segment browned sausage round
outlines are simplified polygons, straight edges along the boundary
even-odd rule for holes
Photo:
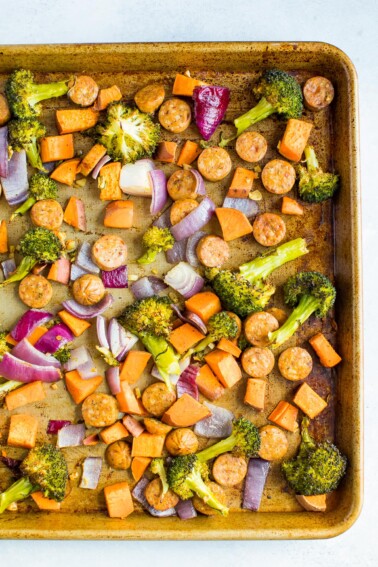
[[[79,304],[84,305],[94,305],[98,303],[104,297],[105,293],[105,288],[102,281],[100,277],[95,275],[87,274],[82,276],[75,280],[72,289],[74,298]]]
[[[74,78],[74,83],[68,91],[67,95],[72,102],[83,107],[87,107],[92,105],[95,101],[98,95],[99,88],[96,82],[90,76],[82,75]]]
[[[236,323],[238,327],[238,331],[236,336],[235,336],[234,340],[236,340],[240,337],[242,330],[242,322],[239,316],[232,312],[228,312],[227,310],[227,314],[231,317],[233,318],[233,319]]]
[[[265,311],[269,313],[272,315],[276,318],[280,325],[280,326],[284,324],[288,317],[287,313],[282,309],[276,307],[272,307],[268,309]]]
[[[28,306],[35,309],[39,309],[45,307],[50,301],[52,297],[53,291],[51,284],[46,278],[40,275],[32,275],[32,274],[25,277],[20,283],[18,291],[21,301]]]
[[[107,447],[105,454],[106,459],[110,467],[114,469],[121,470],[126,470],[130,468],[131,464],[131,452],[130,445],[124,441],[120,440],[112,443]]]
[[[258,453],[261,458],[268,461],[279,460],[284,457],[288,449],[288,441],[285,432],[275,426],[267,425],[259,429],[261,441],[260,449]]]
[[[144,418],[144,425],[146,429],[149,433],[159,435],[166,436],[172,429],[172,427],[162,423],[162,422],[156,419],[152,418]]]
[[[235,149],[240,158],[247,162],[254,163],[259,161],[265,156],[267,149],[267,143],[266,139],[262,135],[257,132],[248,131],[243,133],[237,138],[236,142]]]
[[[247,471],[247,463],[244,457],[235,456],[230,453],[224,453],[216,458],[213,465],[212,474],[216,482],[222,486],[227,487],[232,487],[240,483],[245,478]]]
[[[295,169],[289,162],[279,159],[274,159],[266,164],[262,171],[261,178],[263,184],[266,190],[275,194],[284,194],[289,192],[293,188],[296,177]]]
[[[219,514],[216,510],[205,503],[205,501],[195,494],[193,498],[193,504],[196,510],[201,513],[208,516],[218,515]],[[206,482],[206,484],[214,496],[221,504],[226,505],[226,496],[223,488],[218,484],[214,482]]]
[[[274,355],[270,349],[265,347],[248,347],[243,353],[241,359],[241,363],[244,371],[250,376],[254,378],[264,378],[273,370],[275,361]]]
[[[182,220],[192,211],[200,205],[196,200],[192,199],[181,199],[176,201],[175,201],[171,207],[170,214],[170,220],[172,225],[178,224]]]
[[[194,453],[198,450],[198,440],[196,435],[191,429],[187,428],[179,428],[170,432],[167,437],[165,442],[166,448],[171,455],[177,456],[186,455]]]
[[[196,252],[199,260],[201,264],[207,267],[221,267],[226,262],[227,262],[230,256],[230,249],[228,243],[221,237],[214,235],[209,235],[202,238],[197,245]]]
[[[278,215],[274,213],[264,213],[257,216],[253,224],[253,235],[258,243],[264,246],[276,246],[282,241],[286,233],[286,226],[284,220]]]
[[[202,151],[198,159],[198,169],[204,178],[214,182],[219,181],[226,177],[230,173],[232,166],[231,158],[225,149],[218,147],[211,147],[213,148],[208,148]]]
[[[172,174],[168,180],[167,185],[167,190],[171,198],[175,201],[181,199],[195,199],[197,196],[197,180],[195,176],[192,171],[183,169],[182,171],[181,169],[176,171]]]
[[[10,120],[11,116],[7,100],[5,96],[1,93],[0,94],[0,126],[4,125],[6,123]]]
[[[61,226],[63,222],[63,210],[60,204],[56,200],[50,199],[44,199],[36,202],[33,206],[30,214],[32,223],[36,226],[42,227],[46,228],[50,230],[58,230]]]
[[[101,393],[93,393],[84,400],[82,407],[82,413],[86,426],[91,427],[105,427],[114,424],[117,420],[119,412],[117,401],[113,396]]]
[[[145,389],[142,395],[142,401],[143,405],[149,414],[158,417],[162,416],[171,406],[176,401],[176,396],[174,392],[169,390],[163,382],[157,382],[152,384]]]
[[[118,236],[112,235],[104,235],[95,242],[92,248],[92,260],[104,271],[111,271],[121,266],[126,265],[127,259],[127,247],[123,239]]]
[[[191,109],[187,102],[177,98],[173,98],[164,102],[161,106],[158,114],[158,118],[161,125],[167,130],[174,133],[180,133],[184,131],[189,127],[191,120]]]
[[[154,83],[146,86],[136,92],[134,99],[136,104],[141,111],[147,113],[153,113],[160,107],[164,100],[165,96],[165,90],[163,84],[158,83]]]
[[[179,498],[173,491],[169,489],[162,499],[162,484],[160,478],[155,478],[146,486],[144,494],[148,504],[154,508],[159,511],[164,511],[174,507],[178,504]]]
[[[290,347],[282,352],[278,361],[278,367],[283,377],[291,381],[303,380],[311,373],[313,365],[312,358],[308,351],[300,347]]]
[[[303,88],[303,93],[306,106],[311,110],[318,111],[327,107],[333,101],[334,95],[334,88],[331,82],[327,78],[320,76],[316,76],[307,80]]]
[[[257,312],[259,313],[254,313],[248,316],[244,322],[244,331],[247,339],[253,346],[264,347],[269,344],[268,336],[269,332],[276,331],[279,327],[279,323],[272,315],[266,312]]]

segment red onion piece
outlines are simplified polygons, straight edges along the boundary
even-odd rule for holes
[[[251,458],[249,461],[244,490],[242,508],[254,511],[258,511],[261,501],[266,481],[270,466],[269,462],[259,458]]]
[[[88,242],[83,242],[80,247],[75,261],[75,264],[80,268],[86,272],[91,273],[97,275],[100,273],[100,269],[93,261],[91,255],[92,245]]]
[[[133,437],[137,437],[142,434],[145,430],[142,424],[137,420],[133,417],[129,415],[127,415],[123,417],[122,421],[127,430],[130,432]]]
[[[83,441],[85,437],[85,428],[84,424],[76,424],[74,425],[68,425],[64,427],[58,431],[57,447],[61,448],[68,447],[74,447],[83,445]]]
[[[49,420],[46,432],[49,434],[56,434],[64,427],[71,425],[71,421],[67,420]]]
[[[11,206],[20,204],[27,199],[29,186],[27,174],[27,160],[25,151],[23,150],[19,152],[14,152],[8,163],[8,172],[7,177],[1,177],[1,182],[6,200]]]
[[[156,295],[165,290],[168,286],[160,278],[153,276],[146,276],[141,278],[131,285],[130,288],[136,299],[142,299]]]
[[[0,375],[5,378],[25,383],[36,381],[40,381],[48,383],[60,380],[61,376],[59,369],[54,366],[47,366],[33,365],[15,357],[9,353],[5,353],[0,363]]]
[[[209,222],[214,212],[216,207],[212,200],[208,197],[205,197],[202,201],[199,206],[189,213],[183,220],[171,227],[171,232],[176,241],[179,241],[188,238],[194,234]]]
[[[163,209],[166,204],[168,199],[167,184],[165,173],[161,170],[156,169],[149,172],[149,177],[151,182],[152,190],[152,197],[150,209],[150,213],[153,215],[157,214]]]
[[[30,309],[23,314],[15,326],[12,330],[10,334],[13,339],[19,342],[24,338],[28,336],[37,326],[40,326],[47,322],[53,318],[52,314],[46,311],[41,311],[33,309]]]
[[[101,271],[101,278],[105,287],[108,288],[128,288],[128,273],[127,266],[125,265],[110,271]]]
[[[9,468],[12,472],[14,476],[21,476],[20,466],[23,460],[15,459],[3,456],[0,455],[0,462],[1,462]]]
[[[205,335],[207,334],[207,328],[205,324],[199,316],[189,311],[185,311],[183,315],[177,305],[171,303],[171,306],[179,318],[183,323],[187,323],[192,325],[198,330]]]
[[[74,281],[80,277],[89,273],[88,271],[84,270],[75,263],[74,262],[71,266],[70,278],[72,282],[73,281]]]
[[[191,499],[185,500],[180,500],[178,503],[175,507],[176,512],[178,517],[182,520],[188,520],[197,517],[197,513],[196,509],[195,509]]]
[[[8,174],[8,130],[7,126],[0,127],[0,177],[7,178]]]
[[[125,343],[121,344],[121,329],[123,331],[123,327],[121,327],[116,318],[112,318],[109,323],[108,328],[107,334],[109,345],[110,345],[110,349],[114,357],[117,357],[122,351]]]
[[[82,379],[86,380],[98,376],[98,371],[91,357],[90,356],[90,360],[78,366],[76,369]]]
[[[14,258],[12,258],[1,262],[1,264],[4,276],[4,279],[7,279],[16,269],[16,264]]]
[[[145,497],[144,493],[147,485],[148,485],[150,481],[147,477],[142,477],[140,481],[136,484],[132,492],[133,498],[140,503],[145,510],[149,512],[152,516],[157,517],[167,517],[176,515],[175,508],[170,508],[164,511],[159,511],[149,505]]]
[[[14,356],[23,361],[29,363],[33,365],[44,366],[53,366],[56,368],[60,368],[61,366],[60,362],[56,358],[47,355],[37,350],[26,338],[21,341],[15,346],[13,348],[11,352],[12,356]]]
[[[35,343],[34,347],[39,351],[46,354],[53,354],[61,347],[70,342],[74,340],[74,336],[70,329],[63,323],[59,323],[51,328]]]
[[[215,131],[218,125],[222,122],[228,107],[230,99],[230,90],[226,87],[205,85],[207,86],[199,86],[195,87],[193,92],[194,108],[194,115],[196,124],[201,135],[205,141],[209,140]]]
[[[232,434],[232,423],[234,416],[232,412],[222,407],[212,404],[208,402],[204,402],[204,405],[210,410],[212,415],[198,422],[194,427],[194,431],[197,435],[210,438],[225,438]]]
[[[199,368],[194,365],[189,365],[180,376],[177,385],[177,398],[181,398],[184,394],[188,394],[196,400],[199,401],[199,393],[198,388],[196,383],[196,379],[199,373]]]
[[[59,162],[53,161],[51,162],[47,162],[43,163],[43,167],[45,170],[47,174],[48,174],[52,173],[55,168],[57,167],[58,163]]]
[[[112,394],[115,395],[119,394],[121,392],[120,379],[120,370],[118,366],[116,367],[109,367],[105,372],[107,383]]]
[[[86,363],[90,360],[92,360],[89,352],[87,348],[83,345],[72,350],[71,351],[71,356],[69,360],[64,364],[64,369],[66,372],[78,369],[78,365],[82,365]]]
[[[105,318],[101,315],[99,315],[96,319],[96,326],[97,336],[100,346],[104,348],[110,349],[110,347],[107,335],[107,323]]]
[[[97,445],[100,441],[99,435],[96,433],[91,435],[90,435],[83,440],[83,445],[88,446],[92,446]]]
[[[186,262],[180,262],[165,275],[164,282],[182,295],[187,299],[199,292],[204,287],[205,283],[204,279]]]
[[[93,490],[97,488],[101,472],[103,462],[101,457],[87,457],[83,463],[83,471],[81,480],[80,484],[80,488],[89,489]]]
[[[106,155],[99,160],[99,161],[94,168],[91,175],[93,179],[97,179],[98,176],[101,168],[111,160],[110,156]]]
[[[148,158],[144,158],[133,163],[128,163],[122,166],[119,180],[119,184],[123,192],[130,195],[145,197],[152,197],[152,188],[149,174],[155,169],[155,165],[154,161]]]
[[[192,172],[196,179],[197,184],[196,185],[195,191],[197,195],[202,195],[202,196],[206,195],[206,190],[204,181],[201,175],[197,170],[193,169],[189,170]]]
[[[104,297],[100,302],[95,305],[89,306],[85,306],[81,305],[74,300],[73,299],[64,301],[62,304],[65,309],[70,313],[80,319],[90,319],[96,317],[101,314],[107,309],[111,306],[114,300],[112,295],[108,293]]]
[[[186,260],[186,253],[187,239],[175,242],[172,248],[166,251],[165,254],[167,262],[173,264]]]
[[[235,209],[240,211],[245,214],[248,219],[258,214],[259,210],[259,207],[256,201],[248,198],[235,198],[225,197],[222,207],[225,208]]]
[[[195,267],[199,267],[200,265],[197,254],[196,249],[199,242],[207,233],[199,231],[187,239],[186,244],[185,259],[191,266]]]
[[[169,228],[172,226],[170,220],[170,211],[171,207],[170,207],[164,211],[160,216],[160,217],[153,222],[153,226],[156,226],[160,228]]]

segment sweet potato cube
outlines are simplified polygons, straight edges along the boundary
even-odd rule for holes
[[[162,418],[163,422],[174,427],[189,427],[201,420],[211,415],[210,410],[206,407],[187,394],[185,394],[174,402],[174,403],[164,414]]]
[[[219,349],[215,349],[205,356],[205,360],[218,379],[225,388],[230,388],[239,381],[242,377],[241,369],[236,360],[232,355]]]
[[[146,432],[138,436],[133,438],[132,451],[132,457],[148,457],[152,458],[161,457],[162,455],[165,440],[165,436],[151,434]]]
[[[114,518],[125,518],[134,511],[134,506],[129,486],[127,482],[121,482],[116,484],[104,487],[104,494],[109,517]]]
[[[244,399],[244,403],[248,404],[258,410],[263,410],[265,405],[265,395],[267,382],[261,379],[249,378],[247,381],[247,386],[245,395]]]
[[[293,402],[307,415],[312,419],[313,419],[323,411],[327,406],[327,402],[316,393],[307,383],[303,383],[299,388],[296,393],[294,397]]]
[[[35,446],[39,423],[37,418],[35,416],[27,414],[19,414],[17,415],[12,415],[10,419],[10,425],[7,444],[16,447],[22,447],[30,449]]]

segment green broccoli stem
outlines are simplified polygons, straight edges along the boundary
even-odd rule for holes
[[[308,253],[305,239],[299,238],[288,242],[280,246],[272,253],[268,255],[256,258],[250,262],[241,265],[239,269],[242,276],[251,283],[253,283],[257,280],[265,280],[274,270],[288,262],[296,259]]]
[[[276,331],[269,333],[268,338],[269,339],[271,348],[276,348],[287,341],[298,329],[319,307],[319,299],[311,295],[303,295],[300,300],[298,305],[292,312],[284,324]]]
[[[254,124],[267,118],[276,111],[275,107],[273,106],[263,97],[260,100],[257,105],[244,114],[234,120],[234,124],[237,129],[237,137],[243,132],[250,126]]]
[[[306,416],[302,419],[301,426],[301,434],[302,440],[300,449],[300,453],[304,451],[306,452],[308,448],[309,449],[317,447],[314,441],[309,433],[308,428],[310,422],[309,418]]]
[[[35,142],[28,145],[25,149],[27,157],[28,160],[30,165],[36,169],[45,172],[47,171],[44,167],[41,160],[37,145],[37,144],[36,140]]]
[[[166,338],[152,335],[140,334],[138,336],[146,348],[152,355],[159,372],[169,390],[173,391],[173,385],[171,381],[171,375],[178,376],[181,374],[181,369],[179,365],[179,359],[171,346],[165,339]]]
[[[68,91],[68,81],[62,81],[46,84],[33,84],[28,92],[30,93],[28,97],[30,102],[33,106],[39,102],[52,98],[59,97],[65,95]]]
[[[219,455],[233,450],[237,443],[237,437],[233,434],[227,438],[222,440],[196,454],[199,461],[203,463],[218,456]]]
[[[17,216],[22,215],[23,215],[36,203],[36,199],[34,197],[30,197],[19,206],[13,213],[10,218],[10,221],[14,220]]]
[[[0,402],[2,402],[6,395],[10,392],[25,384],[22,382],[12,380],[8,380],[0,385]],[[0,359],[2,358],[1,356]]]
[[[0,288],[14,282],[20,281],[28,275],[28,274],[38,262],[38,260],[33,258],[29,256],[25,256],[19,265],[14,273],[7,279],[0,284]]]
[[[149,264],[154,262],[158,253],[158,251],[150,249],[148,250],[136,261],[140,264]]]
[[[215,342],[215,340],[213,336],[209,335],[202,340],[194,347],[190,349],[181,356],[181,359],[183,359],[193,355],[194,354],[201,352],[207,348],[211,343]]]
[[[212,508],[220,512],[223,516],[227,516],[229,511],[227,507],[222,504],[212,493],[208,487],[203,480],[201,476],[198,472],[195,472],[190,474],[186,481],[189,488],[194,492],[208,505]]]
[[[311,146],[306,146],[304,152],[306,160],[306,164],[308,172],[316,172],[319,168],[319,164],[313,147]]]
[[[0,494],[0,514],[4,512],[11,504],[18,501],[23,500],[29,496],[36,488],[36,487],[32,485],[30,481],[27,477],[23,477],[18,480],[10,486],[7,490]]]

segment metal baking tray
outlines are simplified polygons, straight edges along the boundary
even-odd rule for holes
[[[350,59],[336,47],[322,43],[191,43],[0,46],[0,92],[8,72],[18,67],[31,68],[39,81],[47,81],[71,74],[85,72],[93,76],[102,87],[118,84],[129,102],[139,87],[156,80],[163,81],[169,87],[175,74],[190,69],[193,75],[214,84],[230,86],[232,94],[224,128],[226,135],[231,131],[231,119],[253,106],[251,83],[264,68],[278,67],[295,73],[300,82],[318,73],[331,79],[336,89],[336,99],[329,109],[317,114],[307,111],[307,117],[315,123],[311,140],[323,163],[334,166],[341,176],[342,186],[334,201],[307,207],[302,219],[287,218],[287,239],[303,235],[308,241],[312,253],[280,269],[273,279],[278,285],[298,269],[317,269],[335,277],[338,294],[334,317],[338,331],[332,317],[323,322],[312,319],[289,344],[299,344],[321,329],[333,337],[344,362],[333,371],[316,364],[308,383],[329,401],[328,407],[314,423],[314,434],[335,439],[350,461],[347,475],[324,515],[303,511],[285,485],[277,464],[273,466],[265,489],[260,511],[253,513],[240,510],[241,490],[231,489],[227,495],[233,513],[228,517],[203,517],[183,522],[175,518],[155,519],[140,511],[123,520],[107,518],[102,488],[121,479],[132,480],[128,473],[113,471],[104,464],[98,491],[84,491],[77,487],[81,461],[88,454],[103,454],[103,445],[65,449],[71,474],[70,491],[59,513],[41,513],[28,501],[20,505],[18,513],[8,512],[0,516],[0,538],[82,539],[276,539],[321,538],[336,536],[350,527],[358,517],[362,500],[362,334],[360,199],[358,141],[358,98],[356,73]],[[267,416],[280,399],[290,399],[292,387],[275,370],[269,378],[269,393],[266,410],[261,414],[242,404],[245,381],[225,394],[219,403],[249,417],[258,425],[264,424]],[[78,420],[82,417],[61,382],[56,391],[48,388],[46,401],[15,411],[35,413],[40,419],[39,442],[46,438],[46,425],[49,418]],[[92,242],[107,230],[102,226],[103,204],[99,201],[96,182],[92,181],[85,189],[74,189],[61,186],[59,200],[63,205],[69,195],[76,194],[85,200],[89,228],[87,233],[76,235],[79,240],[87,239]],[[130,273],[141,275],[142,269],[131,262],[141,253],[140,235],[150,221],[148,200],[134,198],[136,216],[134,229],[119,232],[129,245]],[[4,328],[12,325],[25,309],[17,297],[17,286],[9,286],[0,292],[0,319]],[[263,163],[277,155],[274,149],[284,130],[284,124],[274,117],[255,126],[268,139],[269,149]],[[232,243],[232,267],[253,257],[261,250],[251,237]],[[68,105],[68,100],[58,99],[44,102],[42,119],[51,135],[55,133],[54,109]],[[217,204],[221,202],[231,179],[227,178],[220,183],[207,183],[207,191]],[[131,292],[115,290],[114,295],[116,300],[109,314],[119,314],[124,303],[131,300]],[[29,226],[29,219],[25,218],[11,226],[10,239],[13,244]],[[262,192],[261,210],[278,210],[279,197]],[[0,448],[5,446],[9,416],[6,410],[0,409]],[[55,284],[52,310],[66,297],[66,290]],[[90,140],[75,134],[75,149],[85,151],[90,145]],[[0,203],[0,219],[9,217],[9,209],[3,198]],[[199,139],[197,129],[193,125],[185,133],[185,138]],[[290,433],[290,454],[294,453],[299,437]],[[0,467],[0,483],[4,486],[8,485],[8,472]],[[92,330],[80,340],[93,344],[96,336]],[[137,385],[143,387],[150,379],[147,373]],[[161,261],[157,269],[163,273],[169,266]],[[239,164],[236,153],[230,148],[234,166]],[[178,137],[165,132],[164,138],[179,141]],[[176,167],[168,165],[163,167],[168,175]],[[14,449],[12,456],[22,455],[22,451]],[[273,301],[280,306],[279,293]],[[67,233],[75,236],[68,226]]]

